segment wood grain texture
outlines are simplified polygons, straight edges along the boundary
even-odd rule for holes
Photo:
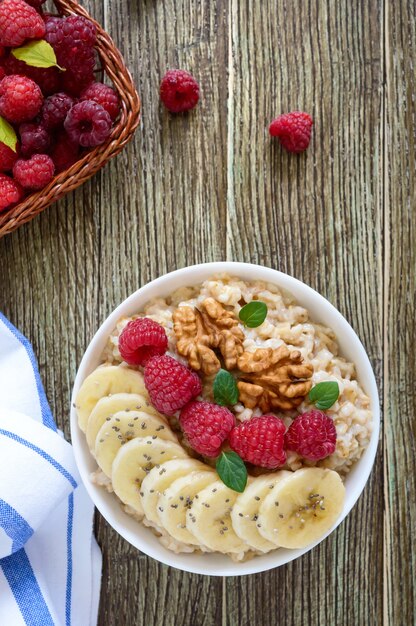
[[[321,292],[345,315],[364,342],[384,395],[386,414],[384,437],[369,484],[352,512],[335,533],[310,553],[285,567],[250,577],[222,579],[186,574],[161,565],[130,547],[97,515],[96,532],[105,557],[99,626],[256,626],[408,625],[416,621],[412,540],[414,536],[415,426],[414,357],[415,253],[414,181],[415,5],[406,0],[275,0],[119,0],[84,0],[85,7],[107,27],[122,51],[138,85],[143,104],[143,124],[131,145],[89,183],[1,242],[0,308],[33,342],[51,406],[67,437],[69,396],[78,363],[95,330],[116,305],[139,286],[169,270],[196,262],[226,259],[257,262],[293,274]],[[202,98],[198,108],[186,116],[172,117],[159,105],[158,88],[161,75],[171,66],[188,68],[201,84]],[[287,155],[267,134],[267,125],[280,111],[307,109],[315,120],[312,144],[304,155]]]

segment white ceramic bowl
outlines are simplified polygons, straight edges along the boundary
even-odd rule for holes
[[[224,272],[243,279],[267,281],[287,290],[308,310],[312,319],[331,328],[336,334],[342,355],[355,364],[359,381],[370,398],[374,424],[370,445],[348,475],[346,482],[346,498],[343,512],[331,532],[342,522],[357,501],[368,479],[375,457],[379,434],[379,398],[375,379],[370,363],[363,346],[352,328],[338,311],[324,298],[305,284],[283,273],[265,267],[242,263],[220,262],[193,266],[174,271],[151,282],[134,293],[115,309],[98,330],[87,349],[80,365],[74,385],[71,407],[82,382],[100,363],[100,356],[120,316],[129,316],[140,311],[150,299],[169,295],[179,287],[197,285],[217,273]],[[75,409],[71,408],[71,432],[76,461],[85,487],[99,511],[116,531],[136,548],[163,563],[186,571],[208,575],[229,576],[242,575],[260,572],[282,565],[304,554],[314,546],[296,550],[280,549],[242,563],[235,563],[227,557],[217,554],[176,554],[164,548],[152,532],[123,511],[116,496],[91,483],[89,476],[97,467],[88,449],[85,436],[78,427]]]

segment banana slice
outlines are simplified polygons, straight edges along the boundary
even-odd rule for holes
[[[303,548],[317,541],[329,531],[343,510],[345,494],[345,488],[339,475],[335,471],[317,468],[305,468],[296,471],[279,481],[265,498],[260,507],[258,522],[258,529],[261,535],[278,546],[288,548]]]
[[[198,498],[194,498],[191,508],[186,512],[186,527],[198,542],[212,550],[224,553],[238,553],[246,551],[248,547],[237,535],[233,529],[230,513],[239,493],[227,488],[221,480],[217,480],[198,493]]]
[[[143,375],[139,372],[124,366],[113,366],[103,365],[94,370],[83,382],[79,391],[75,402],[78,416],[79,426],[85,432],[88,419],[94,407],[100,398],[116,393],[122,392],[143,394],[147,397],[147,392],[145,388]]]
[[[187,544],[196,545],[200,545],[198,539],[187,529],[186,518],[186,514],[191,507],[194,500],[199,498],[199,493],[210,485],[216,482],[217,476],[215,472],[202,470],[203,471],[192,471],[187,475],[177,479],[162,493],[158,500],[157,509],[161,524],[174,539]]]
[[[179,478],[197,470],[203,470],[206,466],[202,463],[196,460],[190,459],[177,459],[168,461],[163,464],[164,473],[160,474],[160,468],[154,467],[143,480],[140,493],[142,506],[147,519],[161,526],[161,521],[157,509],[159,496],[175,481]]]
[[[280,471],[274,473],[256,477],[250,481],[243,493],[238,495],[231,513],[231,518],[234,530],[239,537],[246,542],[251,548],[265,553],[276,548],[276,545],[263,537],[260,533],[258,527],[259,508],[265,498],[270,492],[278,481],[292,473],[285,471]]]
[[[117,393],[110,396],[105,396],[99,400],[93,409],[88,419],[86,430],[86,434],[87,442],[92,452],[94,451],[96,439],[98,432],[104,423],[113,417],[115,413],[122,411],[143,411],[155,415],[160,415],[150,403],[146,396],[134,393]]]
[[[95,456],[98,464],[103,471],[107,476],[111,477],[112,465],[114,459],[121,446],[127,442],[137,437],[150,436],[155,435],[165,440],[169,440],[177,443],[178,439],[167,423],[163,418],[140,411],[120,411],[102,425],[96,437],[95,450]]]
[[[143,514],[143,508],[141,504],[140,489],[142,481],[154,466],[163,464],[167,460],[189,458],[185,451],[179,444],[162,439],[154,435],[150,437],[133,439],[120,448],[113,462],[112,469],[112,485],[115,493],[124,503],[130,506],[139,514]],[[166,471],[162,466],[160,470],[162,476]]]

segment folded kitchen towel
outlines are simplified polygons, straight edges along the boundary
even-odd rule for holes
[[[81,482],[75,463],[71,446],[57,429],[46,398],[31,345],[0,312],[0,626],[95,626],[97,621],[101,571],[101,554],[92,532],[93,506]]]

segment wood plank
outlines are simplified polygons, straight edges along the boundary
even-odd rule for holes
[[[385,558],[385,624],[414,624],[416,620],[415,553],[413,548],[415,535],[416,452],[415,448],[416,426],[416,394],[414,382],[416,367],[415,349],[416,331],[414,316],[416,300],[416,186],[415,138],[416,134],[415,108],[416,86],[415,72],[416,50],[416,7],[414,2],[404,0],[397,4],[387,3],[386,56],[387,96],[386,105],[386,176],[385,199],[386,240],[385,309],[385,435],[384,440],[386,553]]]

